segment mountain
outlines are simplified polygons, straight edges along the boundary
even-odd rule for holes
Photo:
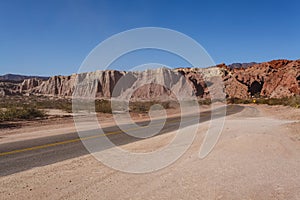
[[[247,68],[254,65],[254,64],[258,64],[255,62],[252,62],[248,63],[233,63],[227,66],[232,69],[237,68]]]
[[[21,82],[25,80],[26,79],[37,78],[35,79],[45,80],[49,79],[49,77],[35,76],[18,75],[16,74],[6,74],[1,76],[0,77],[0,81],[13,82]]]
[[[54,76],[47,79],[42,79],[37,77],[24,79],[21,83],[0,83],[0,96],[13,94],[40,95],[71,98],[73,94],[77,95],[86,96],[91,92],[97,98],[103,98],[107,99],[112,97],[121,98],[131,98],[137,100],[145,100],[150,99],[165,100],[177,97],[183,98],[187,97],[210,98],[212,95],[219,98],[224,97],[217,91],[224,90],[227,98],[236,98],[247,99],[253,96],[271,98],[279,98],[300,95],[300,60],[274,60],[269,62],[257,63],[252,63],[245,67],[245,64],[235,65],[240,67],[233,67],[229,65],[222,64],[208,68],[188,68],[168,69],[164,68],[134,72],[119,71],[115,70],[98,71],[67,76]],[[75,89],[75,85],[80,86]]]

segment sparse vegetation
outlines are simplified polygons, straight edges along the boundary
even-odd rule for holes
[[[198,101],[199,105],[210,105],[212,103],[211,99],[202,99]]]
[[[96,100],[95,103],[95,110],[96,112],[107,113],[112,113],[112,111],[111,102],[107,100]]]
[[[300,108],[300,96],[291,96],[293,97],[275,98],[261,98],[245,99],[232,98],[228,99],[228,103],[233,104],[246,104],[253,103],[258,104],[277,105],[292,106],[290,107]]]
[[[158,104],[162,106],[162,108],[167,109],[171,108],[170,107],[170,102],[166,102],[150,101],[146,101],[144,102],[130,102],[129,107],[130,111],[135,112],[144,113],[149,111],[151,107],[152,106],[156,104]]]
[[[7,96],[1,98],[0,107],[2,110],[1,116],[2,115],[8,116],[8,113],[3,113],[3,110],[8,110],[10,113],[15,112],[16,108],[23,110],[30,111],[26,108],[32,108],[37,110],[48,109],[58,109],[63,110],[67,112],[72,112],[72,100],[70,99],[39,96],[40,97],[34,96]],[[162,102],[162,103],[155,101],[149,101],[145,102],[130,102],[129,110],[133,112],[148,112],[151,106],[155,104],[159,104],[166,109],[170,108],[170,102]],[[95,111],[99,113],[112,113],[111,101],[102,99],[96,99],[95,102]],[[87,109],[85,107],[78,109]],[[1,117],[7,119],[10,117]],[[13,115],[16,116],[16,114]]]
[[[63,110],[68,112],[72,112],[72,99],[57,98],[30,96],[8,96],[1,98],[0,107],[0,121],[10,121],[24,119],[30,119],[41,118],[46,115],[43,109],[58,109]],[[295,96],[291,97],[287,97],[278,99],[274,98],[260,98],[244,99],[232,98],[226,100],[230,104],[248,104],[253,103],[258,104],[277,105],[292,106],[290,107],[300,108],[300,96]],[[169,102],[147,101],[142,102],[129,102],[129,111],[132,112],[144,113],[148,112],[153,105],[158,104],[162,106],[156,108],[158,109],[162,108],[167,109],[178,106],[178,102]],[[111,101],[107,100],[95,100],[95,111],[99,113],[112,113]],[[199,105],[210,105],[212,100],[208,99],[202,99],[198,101]],[[125,106],[120,105],[121,108]]]
[[[252,100],[250,99],[246,99],[232,98],[228,98],[227,101],[228,104],[247,104],[252,103]]]
[[[17,120],[24,119],[28,120],[29,119],[41,118],[45,116],[45,112],[33,107],[8,107],[10,108],[2,109],[0,112],[0,121],[12,121]]]
[[[32,107],[38,109],[59,109],[64,110],[68,112],[72,112],[72,104],[71,99],[67,99],[55,98],[47,97],[39,96],[41,97],[35,96],[24,96],[16,95],[14,96],[10,96],[2,97],[1,99],[0,108],[21,107]]]

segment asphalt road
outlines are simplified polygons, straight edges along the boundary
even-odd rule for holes
[[[22,141],[3,144],[0,145],[0,176],[4,176],[30,169],[36,167],[43,166],[84,155],[89,154],[76,132],[69,133]],[[207,121],[211,119],[211,111],[200,112],[200,121],[196,114],[184,116],[183,118],[177,117],[168,118],[159,134],[163,134],[167,132],[174,131],[179,128],[180,121],[184,122],[182,126],[189,126]],[[103,129],[107,137],[116,145],[123,145],[143,139],[133,137],[123,133],[117,126],[112,126]],[[242,111],[245,107],[236,105],[227,106],[226,115],[231,115]],[[89,131],[85,139],[90,140],[97,137],[99,138],[105,135],[97,133],[96,129],[95,131]],[[146,121],[138,123],[141,127],[138,131],[146,131],[153,127],[147,126],[150,121]],[[215,113],[223,113],[223,108],[217,108]],[[155,123],[156,124],[162,123],[158,119]],[[105,149],[102,147],[97,150]]]

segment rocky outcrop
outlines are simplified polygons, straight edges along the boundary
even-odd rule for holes
[[[45,81],[41,81],[36,79],[28,79],[24,80],[21,84],[20,91],[21,93],[25,93],[38,95],[42,95],[64,97],[71,97],[74,91],[74,87],[83,81],[88,82],[92,81],[93,82],[88,84],[92,85],[90,87],[94,88],[97,96],[102,97],[111,97],[114,85],[116,85],[117,81],[124,75],[124,72],[109,70],[111,71],[98,71],[89,73],[75,74],[68,76],[54,76]],[[82,90],[87,90],[90,88],[82,88]]]
[[[53,76],[46,80],[35,78],[26,79],[21,83],[4,83],[0,82],[0,95],[20,94],[41,95],[63,97],[70,97],[74,94],[81,96],[87,96],[91,94],[98,98],[130,98],[138,100],[155,99],[161,100],[178,97],[186,97],[209,98],[213,96],[218,99],[224,97],[219,92],[223,90],[227,98],[237,98],[246,99],[252,97],[267,97],[276,98],[287,97],[295,95],[300,95],[300,60],[291,61],[287,60],[275,60],[270,62],[258,63],[252,63],[244,67],[234,67],[223,64],[208,68],[188,68],[168,69],[164,68],[139,72],[129,72],[112,70],[98,71],[67,76]]]
[[[297,77],[300,77],[300,60],[293,61],[285,60],[273,60],[275,61],[266,62],[254,65],[245,69],[241,68],[231,69],[225,66],[221,66],[224,72],[224,80],[226,91],[228,97],[247,98],[252,96],[263,97],[278,98],[287,97],[295,95],[300,95],[300,83]]]
[[[168,98],[187,97],[199,97],[204,98],[209,96],[208,89],[200,71],[204,69],[176,69],[172,70],[165,68],[160,68],[160,69],[141,71],[143,72],[130,72],[110,70],[78,74],[74,74],[70,76],[55,76],[50,78],[46,81],[41,81],[34,79],[30,79],[24,80],[20,87],[20,92],[26,94],[43,95],[63,97],[70,97],[74,94],[78,96],[89,96],[92,94],[98,98],[129,98],[137,100],[148,100],[146,99],[164,100]],[[219,71],[216,67],[214,71]],[[208,70],[211,74],[212,69]]]
[[[32,88],[34,88],[42,84],[44,82],[40,79],[34,78],[29,78],[31,79],[26,79],[21,83],[20,88],[20,92],[24,91],[29,90]]]
[[[15,95],[22,94],[19,91],[20,84],[19,83],[11,82],[6,82],[8,81],[1,82],[0,80],[0,97],[11,95]]]

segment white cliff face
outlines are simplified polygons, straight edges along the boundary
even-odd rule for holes
[[[176,71],[164,68],[161,68],[153,70],[148,70],[141,72],[128,72],[119,82],[115,87],[116,91],[118,88],[126,86],[126,88],[122,89],[123,92],[119,95],[114,95],[114,97],[118,97],[122,99],[144,100],[148,100],[152,99],[157,100],[180,99],[184,98],[195,97],[192,87],[186,80],[185,76],[184,76]]]
[[[74,93],[77,96],[85,97],[108,98],[114,97],[115,98],[139,100],[147,100],[151,99],[156,100],[164,100],[178,98],[182,99],[192,97],[208,95],[204,93],[205,84],[202,77],[199,72],[195,71],[193,76],[188,75],[184,72],[177,69],[173,70],[165,68],[158,68],[160,69],[148,70],[140,72],[128,72],[111,70],[90,72],[91,73],[74,74],[70,76],[55,76],[46,81],[28,79],[23,82],[20,88],[20,93],[27,93],[52,96],[65,97],[71,97]],[[197,92],[197,90],[201,90],[201,92]]]
[[[91,94],[95,94],[98,97],[109,97],[112,95],[113,87],[122,76],[124,76],[124,72],[114,71],[98,71],[94,72],[78,74],[74,74],[70,76],[54,76],[50,78],[46,81],[34,82],[36,84],[32,84],[33,80],[30,79],[24,80],[20,89],[20,92],[24,93],[28,93],[42,95],[64,97],[70,97],[74,94],[75,86],[77,86],[77,94],[82,96]]]
[[[112,70],[106,71],[99,71],[87,73],[79,74],[76,75],[76,79],[72,85],[71,96],[74,94],[77,96],[83,96],[92,98],[96,97],[101,98],[110,98],[112,95],[113,90],[119,79],[125,75],[125,72]],[[74,92],[75,89],[75,94]]]

